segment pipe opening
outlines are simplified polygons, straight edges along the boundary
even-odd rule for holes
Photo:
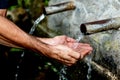
[[[85,34],[88,34],[86,33],[87,31],[85,24],[81,24],[80,27],[80,31]]]
[[[47,15],[47,13],[45,7],[43,7],[43,14]]]

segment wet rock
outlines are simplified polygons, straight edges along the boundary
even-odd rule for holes
[[[64,12],[56,14],[55,14],[48,16],[48,27],[53,30],[57,31],[61,31],[62,33],[74,38],[77,39],[81,33],[79,28],[81,23],[94,21],[96,20],[100,20],[110,18],[119,17],[120,15],[120,1],[118,0],[74,0],[76,5],[76,9],[74,10]],[[86,42],[83,38],[83,42],[90,43],[92,47],[96,50],[95,51],[93,55],[93,60],[97,63],[108,69],[113,73],[118,75],[119,78],[120,74],[120,39],[120,35],[119,37],[120,31],[118,30],[109,30],[111,31],[106,31],[94,34],[89,36]],[[62,1],[60,0],[51,0],[49,4],[53,4],[58,2],[58,3]],[[68,0],[63,0],[66,1]]]

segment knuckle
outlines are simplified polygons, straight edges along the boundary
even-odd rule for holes
[[[74,64],[78,61],[76,60],[75,60],[71,63]]]
[[[68,63],[64,64],[67,66],[71,66],[72,65]]]

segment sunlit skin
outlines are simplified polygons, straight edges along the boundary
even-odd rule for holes
[[[6,9],[5,9],[0,9],[0,16],[4,16],[5,18],[7,11]]]
[[[50,44],[50,45],[58,45],[58,44],[61,44],[73,49],[74,50],[82,54],[80,55],[80,58],[82,58],[85,57],[85,55],[90,54],[90,52],[89,53],[87,53],[90,50],[92,51],[92,47],[89,44],[86,44],[86,43],[79,43],[74,39],[64,35],[61,36],[56,36],[56,37],[50,39],[50,38],[47,38],[45,39],[45,38],[41,38],[40,40],[48,44]],[[48,41],[49,43],[47,43]],[[87,51],[87,49],[89,50]],[[85,50],[86,52],[84,52]],[[86,54],[87,53],[87,54]]]
[[[75,39],[69,37],[64,35],[58,36],[51,38],[41,38],[34,36],[30,35],[22,30],[16,25],[12,22],[4,17],[6,14],[6,10],[4,9],[5,10],[0,10],[0,44],[6,45],[6,46],[22,48],[28,49],[36,52],[39,54],[44,55],[48,57],[52,58],[64,64],[69,66],[73,65],[77,61],[84,58],[87,55],[92,51],[92,47],[89,44],[77,43]]]

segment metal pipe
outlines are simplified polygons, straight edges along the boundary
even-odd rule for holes
[[[69,10],[72,10],[76,8],[74,2],[72,1],[66,1],[68,2],[63,2],[56,4],[45,7],[44,6],[44,11],[43,11],[45,15],[48,15],[57,13]]]
[[[80,31],[84,34],[91,34],[95,33],[109,30],[116,29],[120,28],[120,17],[116,17],[118,18],[106,19],[92,22],[82,23],[80,26]]]

